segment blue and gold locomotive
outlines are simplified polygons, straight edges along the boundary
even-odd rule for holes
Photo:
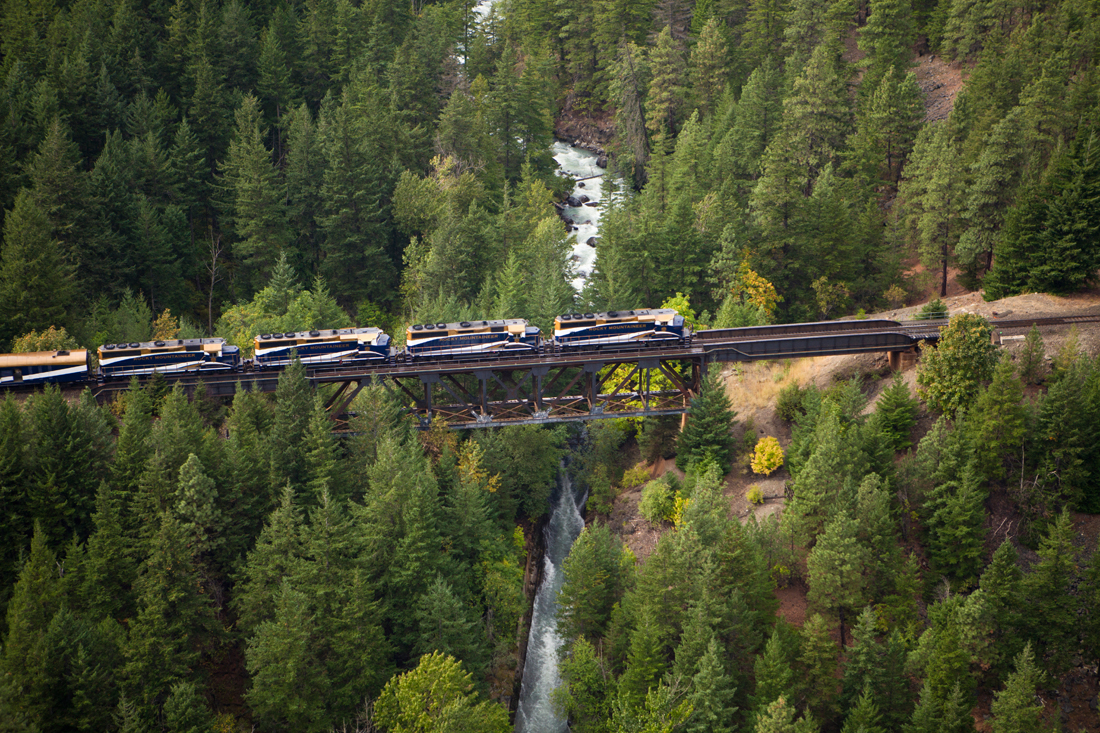
[[[690,329],[685,325],[683,317],[671,309],[642,309],[636,310],[562,315],[555,319],[553,339],[556,347],[562,350],[596,350],[634,348],[645,345],[685,345],[690,338]]]

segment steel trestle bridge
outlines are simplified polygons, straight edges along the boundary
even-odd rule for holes
[[[866,353],[887,353],[896,369],[904,352],[915,352],[921,341],[935,342],[946,320],[897,322],[877,320],[852,320],[699,331],[693,334],[690,345],[630,347],[587,351],[545,351],[528,356],[397,363],[355,368],[307,367],[307,377],[315,387],[335,385],[325,407],[343,429],[348,407],[363,388],[375,383],[398,395],[424,429],[437,417],[454,429],[576,421],[620,417],[676,415],[687,411],[710,364]],[[274,392],[280,373],[272,371],[253,372],[164,375],[170,383],[180,382],[190,394],[201,381],[209,396],[231,396],[239,389]],[[992,320],[995,332],[1027,330],[1032,326],[1058,326],[1100,322],[1100,315]],[[93,388],[96,398],[103,403],[129,387],[127,380],[101,382]]]

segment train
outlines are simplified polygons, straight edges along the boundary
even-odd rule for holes
[[[410,325],[406,330],[404,348],[393,348],[390,336],[381,329],[372,327],[268,333],[254,336],[252,359],[242,359],[239,348],[220,338],[173,339],[108,344],[98,347],[98,367],[91,367],[90,351],[66,350],[0,355],[0,388],[50,383],[102,381],[163,373],[168,375],[267,371],[284,369],[295,357],[310,367],[350,368],[449,361],[487,360],[576,352],[689,346],[693,335],[683,317],[671,309],[640,309],[608,312],[564,314],[555,318],[552,337],[544,338],[540,329],[524,319],[483,320]]]

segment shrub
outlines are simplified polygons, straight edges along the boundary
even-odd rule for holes
[[[777,403],[777,413],[780,418],[788,422],[792,422],[799,416],[804,413],[803,404],[803,391],[796,382],[792,382],[785,387],[780,392]]]
[[[753,504],[758,506],[764,503],[764,496],[761,488],[757,485],[751,485],[745,497]]]
[[[644,462],[640,462],[632,468],[628,469],[624,474],[620,483],[624,489],[640,485],[646,482],[650,479],[650,470]]]
[[[656,524],[671,519],[675,509],[675,495],[668,483],[663,477],[649,482],[643,490],[639,509],[641,513],[649,522]]]
[[[923,306],[917,315],[917,320],[936,320],[948,318],[948,310],[946,305],[939,297]]]
[[[781,446],[776,438],[771,436],[760,439],[756,446],[752,460],[751,465],[754,472],[769,475],[783,465],[784,454]]]

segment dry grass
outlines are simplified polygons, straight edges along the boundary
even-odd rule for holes
[[[726,373],[726,392],[738,414],[753,413],[766,409],[773,409],[780,392],[792,382],[804,387],[812,381],[820,371],[820,366],[815,364],[813,359],[804,358],[795,360],[750,362],[736,365]]]

